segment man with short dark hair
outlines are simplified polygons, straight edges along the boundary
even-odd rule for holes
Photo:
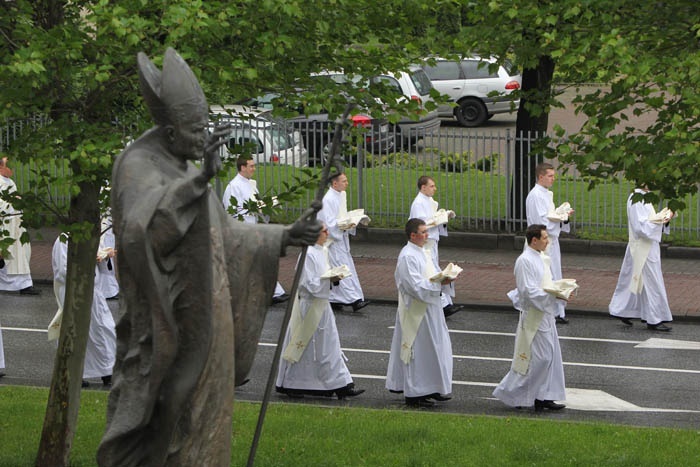
[[[428,237],[428,228],[422,219],[413,218],[408,221],[405,228],[408,241],[399,254],[395,275],[395,279],[398,291],[398,305],[386,380],[386,388],[393,393],[403,393],[407,405],[413,407],[427,407],[434,406],[436,401],[445,401],[450,399],[453,364],[451,342],[440,300],[440,291],[442,286],[451,283],[453,279],[445,279],[441,282],[434,282],[429,279],[440,271],[435,269],[430,249],[424,248]]]
[[[561,254],[558,238],[561,232],[570,232],[570,227],[568,217],[574,213],[572,209],[563,215],[556,212],[552,191],[550,190],[555,180],[555,171],[552,164],[544,162],[537,165],[535,171],[537,182],[526,197],[526,212],[528,225],[541,224],[546,226],[549,239],[548,255],[551,259],[552,279],[557,280],[562,279]],[[565,302],[557,303],[556,323],[567,324],[568,320],[565,316]]]
[[[411,205],[409,217],[411,219],[415,218],[424,220],[428,227],[428,238],[426,241],[426,248],[430,248],[434,266],[437,272],[441,269],[439,262],[438,244],[441,236],[447,236],[447,229],[445,223],[438,223],[447,219],[437,220],[438,204],[433,197],[437,190],[435,180],[428,176],[424,175],[418,178],[417,184],[418,192]],[[452,298],[455,294],[453,285],[450,284],[443,287],[441,295],[441,303],[445,317],[450,316],[464,308],[460,305],[454,305]],[[451,216],[454,216],[454,212],[448,211]]]
[[[355,235],[356,225],[353,224],[343,228],[339,226],[338,220],[343,218],[348,214],[346,192],[348,181],[346,174],[342,172],[337,172],[330,177],[330,187],[324,196],[322,209],[318,214],[318,220],[323,222],[329,230],[329,238],[328,243],[329,259],[331,267],[346,265],[353,274],[336,285],[333,285],[329,299],[333,310],[341,310],[343,306],[350,306],[354,312],[366,307],[370,302],[365,299],[350,250],[349,235]]]
[[[558,298],[544,290],[543,285],[552,281],[549,259],[545,253],[549,240],[546,225],[536,224],[528,227],[526,233],[527,245],[516,261],[514,271],[517,288],[508,294],[516,309],[520,311],[520,318],[516,332],[515,347],[511,368],[493,392],[494,396],[511,407],[529,407],[534,405],[536,411],[562,409],[566,405],[553,402],[566,399],[563,365],[555,320]]]
[[[253,178],[256,168],[255,162],[251,155],[245,154],[238,157],[236,161],[236,165],[238,173],[230,182],[225,189],[223,196],[223,202],[224,208],[228,211],[232,201],[235,197],[236,205],[234,218],[242,217],[244,222],[250,224],[257,224],[259,213],[255,212],[249,213],[243,205],[250,200],[256,200],[258,194],[257,183]],[[289,299],[289,296],[278,281],[276,284],[272,299],[272,303],[282,303]],[[270,220],[265,216],[261,216],[264,222],[266,223]]]

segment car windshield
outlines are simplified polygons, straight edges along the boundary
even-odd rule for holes
[[[424,96],[429,94],[432,88],[432,84],[429,77],[423,69],[413,70],[410,74],[411,79],[420,95]]]
[[[503,63],[503,67],[506,71],[508,74],[508,76],[514,76],[518,74],[518,72],[517,68],[513,62],[508,59],[505,59]]]
[[[272,126],[268,128],[270,133],[272,141],[273,148],[276,150],[283,150],[288,149],[293,147],[293,142],[291,137],[284,131],[282,127]]]

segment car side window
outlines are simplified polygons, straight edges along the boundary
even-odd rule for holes
[[[462,63],[462,68],[467,79],[475,79],[494,78],[498,77],[497,69],[493,72],[489,72],[489,63],[477,60],[463,60]]]
[[[444,80],[454,80],[463,79],[464,77],[458,63],[450,61],[439,61],[433,66],[427,65],[423,67],[430,79],[435,81]]]
[[[370,85],[378,85],[386,88],[389,92],[393,93],[398,96],[403,96],[403,91],[399,82],[395,78],[388,76],[378,76],[374,77],[370,80]]]

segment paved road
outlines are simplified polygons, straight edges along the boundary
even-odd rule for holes
[[[630,329],[602,315],[580,315],[570,326],[558,327],[565,364],[568,408],[560,413],[547,413],[541,416],[560,420],[597,421],[644,426],[663,426],[700,429],[700,400],[698,386],[700,374],[700,321],[673,322],[673,332],[667,335],[649,332],[638,324]],[[531,410],[512,410],[491,397],[491,391],[508,370],[517,316],[513,311],[463,311],[448,320],[453,345],[454,363],[453,400],[433,410],[442,412],[504,416],[535,416]],[[402,398],[385,390],[384,381],[395,314],[394,305],[371,305],[363,313],[337,312],[336,318],[348,364],[358,386],[368,390],[364,395],[346,402],[322,398],[307,398],[301,403],[406,410]],[[38,297],[23,297],[13,294],[3,294],[1,298],[8,305],[2,323],[8,375],[1,380],[2,384],[49,386],[56,346],[46,341],[45,327],[56,308],[49,285],[42,285],[43,294]],[[270,309],[249,383],[237,390],[237,398],[244,400],[261,400],[284,308],[279,304]],[[273,393],[272,402],[290,403],[286,397]],[[113,301],[109,303],[116,315],[117,303]]]

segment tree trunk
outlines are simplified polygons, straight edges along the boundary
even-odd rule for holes
[[[61,327],[49,396],[39,448],[35,465],[56,467],[69,465],[69,458],[79,410],[83,366],[90,321],[94,286],[96,255],[99,242],[100,217],[98,199],[99,187],[90,183],[81,183],[79,194],[71,199],[70,218],[73,222],[83,222],[90,227],[85,236],[76,236],[77,241],[70,240],[68,244],[68,253],[65,300]]]
[[[535,180],[535,166],[542,161],[542,154],[530,154],[531,145],[546,135],[548,124],[549,101],[551,97],[551,88],[555,64],[550,56],[541,56],[536,68],[523,69],[522,82],[522,93],[516,121],[516,139],[514,169],[510,198],[511,203],[510,217],[516,230],[524,230],[527,226],[525,207],[525,200],[529,191]]]

